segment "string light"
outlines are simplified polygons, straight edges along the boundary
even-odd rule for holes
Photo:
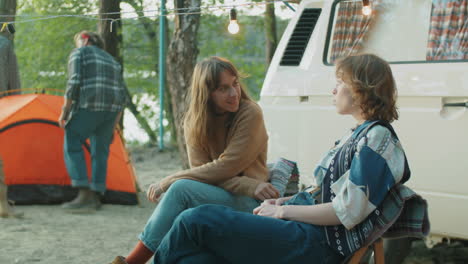
[[[65,17],[70,18],[80,18],[99,21],[110,21],[110,31],[112,32],[113,28],[113,24],[119,20],[136,19],[145,17],[148,18],[160,18],[161,14],[139,16],[135,17],[119,18],[114,19],[108,18],[100,18],[94,17],[100,15],[106,15],[130,13],[137,13],[156,12],[160,9],[154,10],[146,10],[121,12],[113,12],[97,14],[76,14],[78,15],[70,14],[46,15],[30,15],[26,14],[10,15],[0,15],[0,22],[3,26],[3,31],[7,25],[13,27],[13,24],[26,23]],[[240,4],[230,5],[217,5],[201,6],[196,9],[201,11],[192,11],[193,7],[185,8],[180,8],[166,9],[167,13],[163,16],[186,15],[193,15],[207,13],[200,10],[210,11],[217,10],[222,10],[227,8],[231,8],[230,17],[231,17],[228,30],[231,34],[235,34],[239,32],[239,25],[237,22],[237,15],[235,7],[254,6],[263,5],[271,3],[280,2],[286,3],[291,2],[295,2],[295,0],[266,0],[268,1],[248,2]],[[27,19],[12,21],[1,21],[4,18],[10,18],[8,17],[25,18],[31,18]]]
[[[123,11],[100,13],[81,14],[77,15],[73,14],[66,14],[44,15],[21,14],[7,15],[0,14],[0,20],[3,18],[20,18],[24,17],[29,18],[37,18],[27,21],[38,20],[55,18],[64,17],[73,17],[82,18],[91,16],[110,15],[118,14],[139,13],[158,13],[161,9],[152,9],[148,10]],[[203,6],[197,7],[197,9],[204,10],[222,10],[227,8],[250,7],[269,4],[278,2],[287,3],[296,3],[297,0],[267,0],[269,1],[248,2],[236,4],[224,5],[213,5]],[[167,8],[165,9],[167,13],[165,16],[179,15],[190,14],[201,14],[204,12],[190,12],[190,10],[193,10],[193,7],[188,7],[186,8]],[[158,14],[154,15],[141,16],[144,17],[158,17],[161,15]],[[129,18],[122,18],[125,19],[133,19],[139,17],[131,17]],[[16,21],[11,21],[11,23],[17,23],[22,20]],[[5,21],[0,21],[0,23],[7,22]]]
[[[228,29],[229,33],[233,34],[237,34],[239,31],[239,26],[237,20],[237,13],[235,8],[234,8],[230,10],[230,21],[228,27]]]
[[[372,8],[371,8],[369,0],[362,0],[363,5],[362,10],[363,15],[367,16],[371,15],[372,11]]]

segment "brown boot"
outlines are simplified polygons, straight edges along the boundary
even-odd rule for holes
[[[15,212],[15,211],[9,203],[7,199],[7,186],[4,182],[4,178],[3,163],[2,159],[0,157],[0,217],[5,218],[12,217],[16,218],[20,218],[24,215],[22,213]]]
[[[125,260],[125,258],[121,256],[117,256],[112,263],[109,264],[128,264]]]
[[[62,204],[62,208],[71,213],[92,213],[99,209],[100,209],[101,205],[100,198],[99,194],[87,188],[80,188],[77,197],[73,200],[69,202]]]

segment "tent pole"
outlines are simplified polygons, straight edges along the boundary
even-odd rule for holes
[[[166,21],[164,16],[166,15],[166,0],[161,0],[161,4],[159,20],[160,41],[159,46],[159,96],[160,106],[159,129],[159,150],[162,151],[164,150],[164,128],[163,124],[164,114],[164,104],[165,82],[165,76],[166,72],[165,65],[166,58],[165,43],[166,42],[165,37],[165,31],[166,26],[165,23]]]

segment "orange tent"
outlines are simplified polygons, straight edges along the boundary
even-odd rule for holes
[[[0,155],[4,161],[5,181],[8,186],[8,198],[19,204],[34,204],[57,203],[72,199],[76,193],[75,189],[70,187],[70,180],[65,167],[63,150],[64,132],[57,124],[63,102],[63,97],[43,94],[26,94],[24,95],[14,95],[0,98]],[[107,185],[107,190],[103,198],[104,203],[137,204],[136,189],[136,180],[133,168],[122,140],[116,130],[114,140],[110,147],[110,153],[108,162]],[[85,155],[88,165],[88,174],[90,178],[90,162],[89,145],[84,145]]]

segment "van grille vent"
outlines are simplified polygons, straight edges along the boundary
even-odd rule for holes
[[[321,12],[321,8],[307,8],[304,9],[298,22],[289,41],[280,63],[280,65],[285,66],[298,66],[301,61],[310,38]]]

